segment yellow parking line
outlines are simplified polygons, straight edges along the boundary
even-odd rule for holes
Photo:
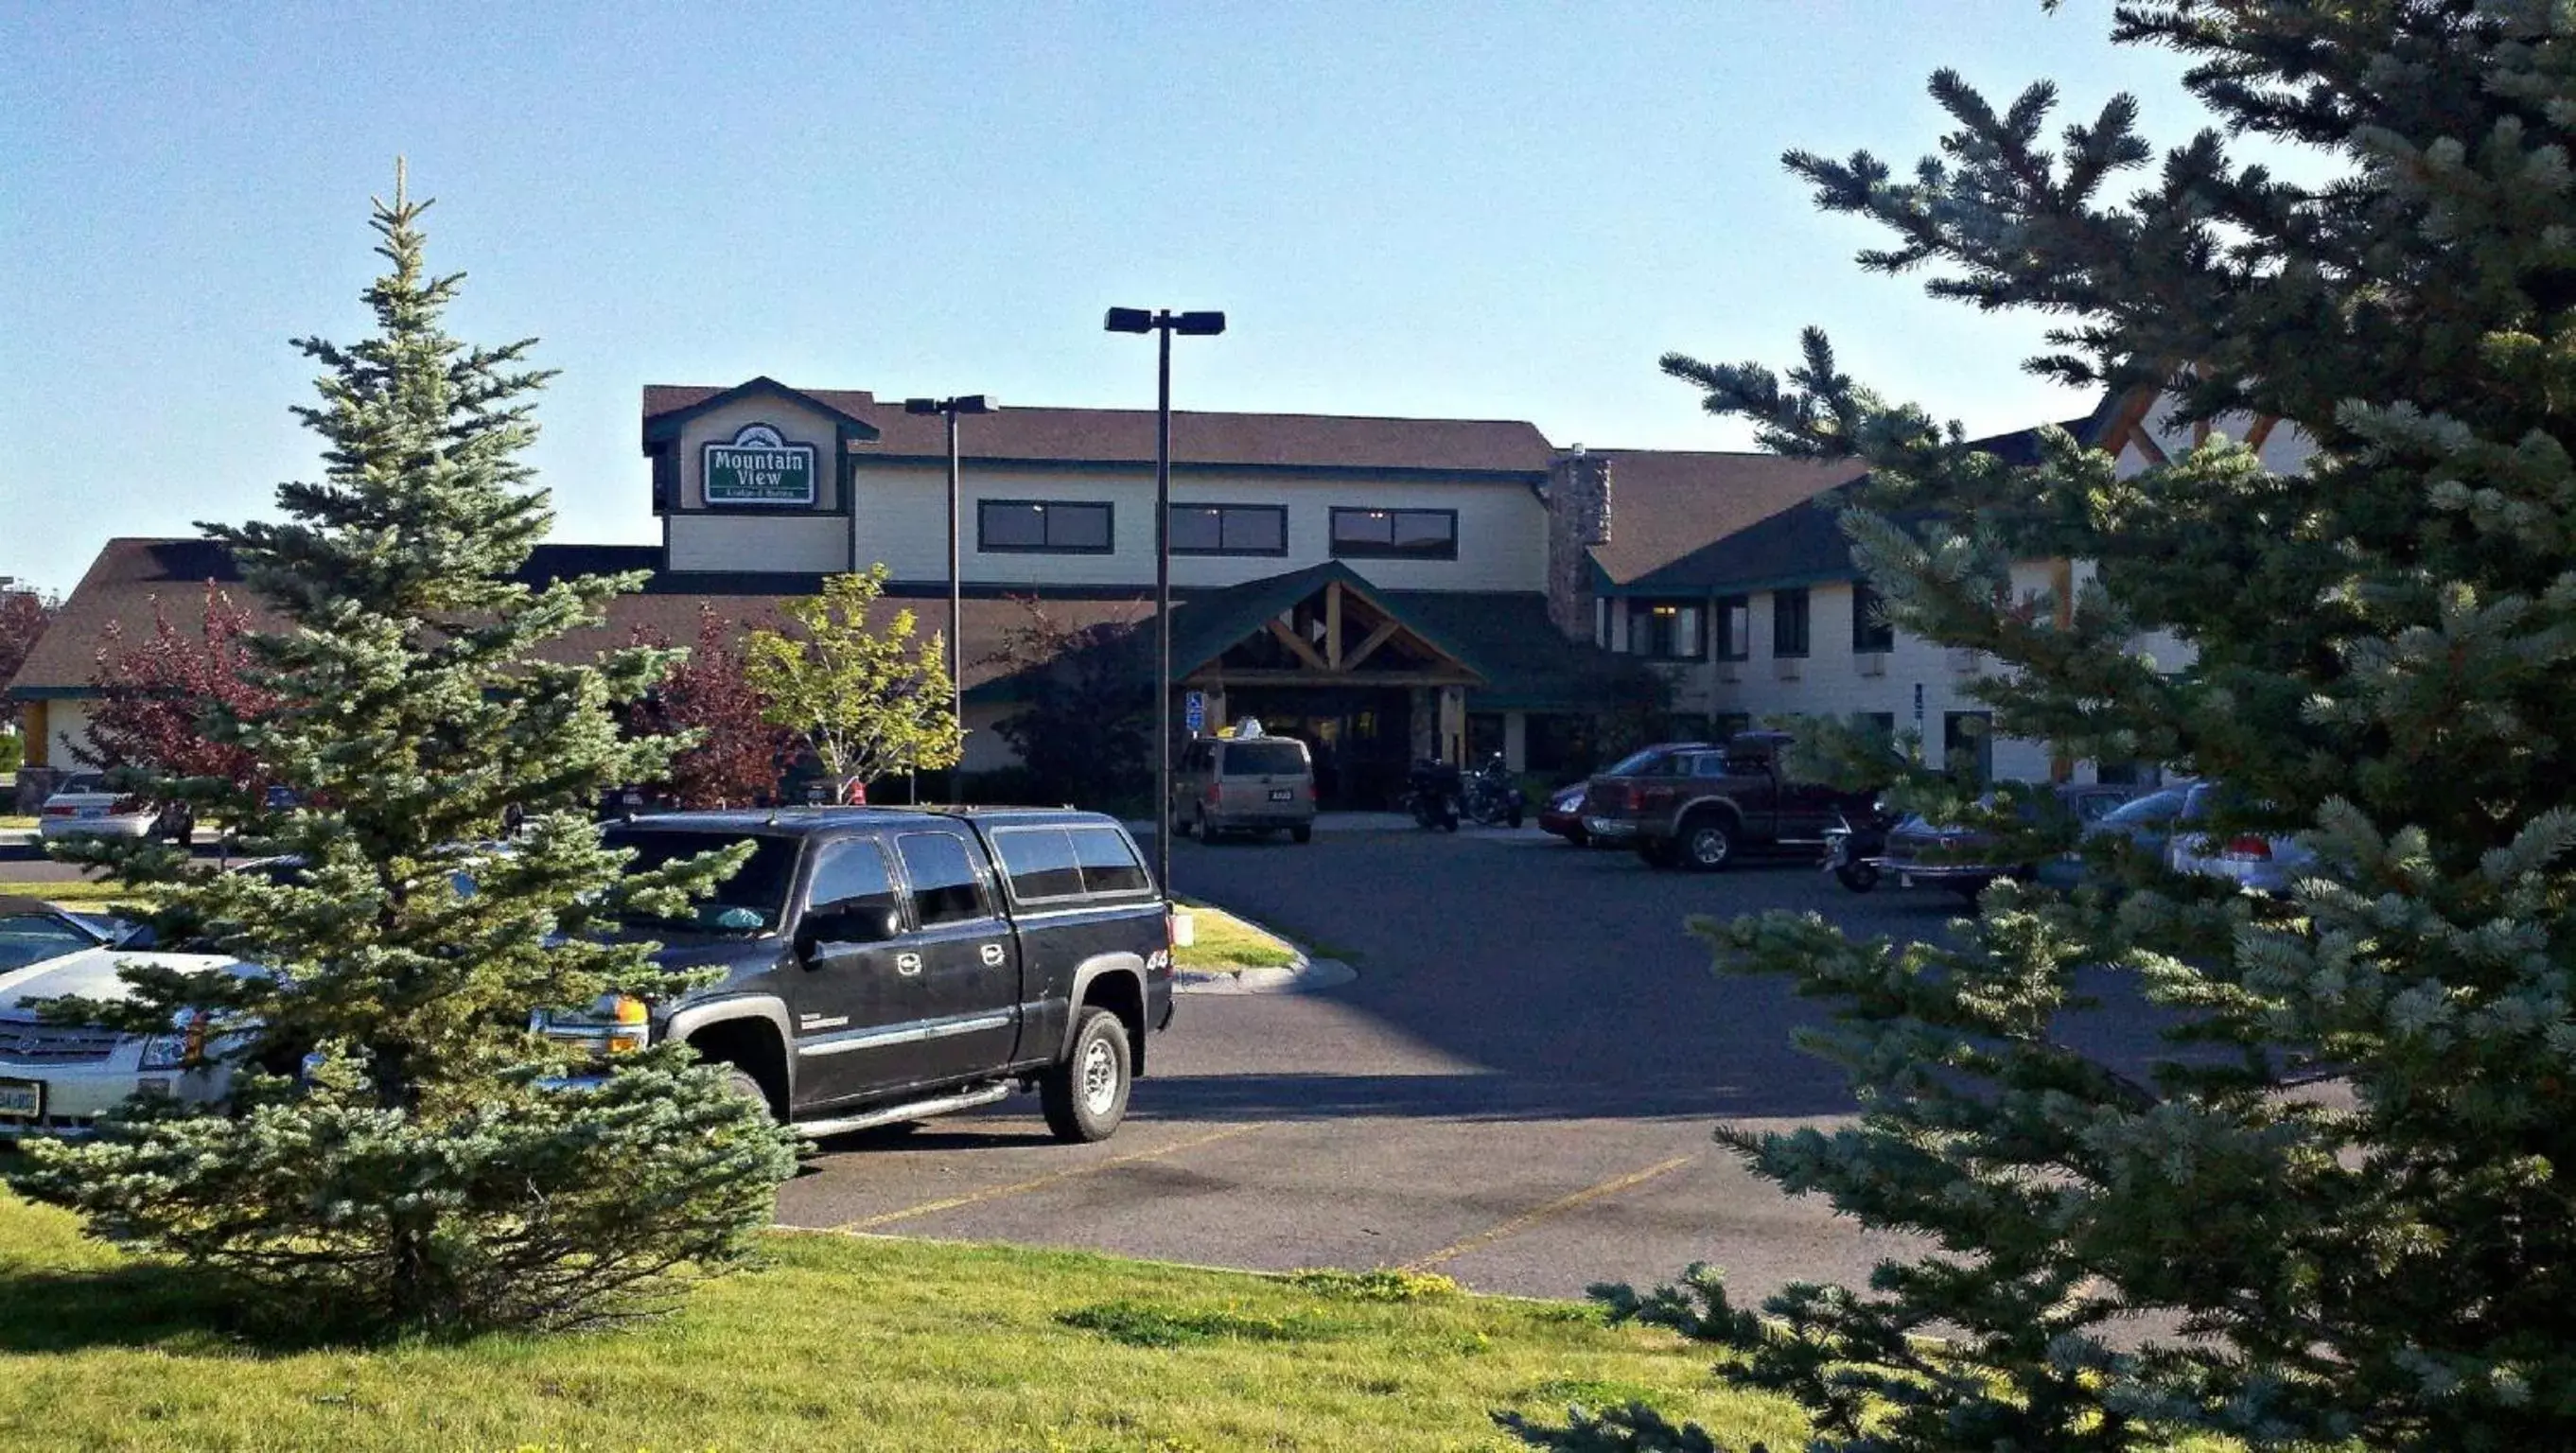
[[[1007,1185],[992,1187],[842,1224],[831,1229],[843,1232],[867,1231],[891,1223],[1036,1190],[1065,1181],[1133,1163],[1160,1158],[1244,1135],[1266,1127],[1261,1122],[1224,1129],[1166,1146],[1123,1155]]]
[[[1587,1203],[1625,1191],[1695,1161],[1698,1156],[1685,1155],[1602,1182],[1535,1209],[1406,1264],[1404,1270],[1424,1270],[1520,1232]]]

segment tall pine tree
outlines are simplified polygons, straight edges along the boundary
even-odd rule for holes
[[[2576,1447],[2576,753],[2576,195],[2576,20],[2565,6],[2509,0],[2168,0],[2120,6],[2115,36],[2190,56],[2189,86],[2232,131],[2323,154],[2334,179],[2310,186],[2235,159],[2223,134],[2195,136],[2125,197],[2114,188],[2154,160],[2126,96],[2050,141],[2051,87],[1997,107],[1947,72],[1931,88],[1956,127],[1907,178],[1872,156],[1787,158],[1827,209],[1867,216],[1895,235],[1865,266],[1935,270],[1934,295],[2061,318],[2037,372],[2088,387],[2166,389],[2174,422],[2274,419],[2316,445],[2303,471],[2279,476],[2223,432],[2132,477],[2053,430],[2036,466],[2012,467],[1846,378],[1815,334],[1797,371],[1666,361],[1782,452],[1868,459],[1877,494],[1845,524],[1897,624],[2005,667],[1981,687],[2001,733],[2060,741],[2078,758],[2160,760],[2233,789],[2216,834],[2299,833],[2315,865],[2285,902],[2111,853],[2126,894],[1995,887],[1958,946],[1861,941],[1787,912],[1705,926],[1723,973],[1781,978],[1828,1013],[1803,1042],[1847,1070],[1864,1112],[1845,1130],[1725,1136],[1763,1176],[1927,1248],[1880,1266],[1866,1289],[1804,1286],[1740,1309],[1709,1271],[1652,1295],[1608,1293],[1626,1313],[1735,1348],[1724,1375],[1796,1396],[1828,1450],[2124,1450],[2205,1428],[2263,1445],[2495,1450]],[[2063,1034],[2104,969],[2180,1025],[2151,1067],[2102,1064]],[[1566,1449],[1715,1447],[1635,1408],[1523,1434]],[[2072,604],[2005,600],[2013,560],[2096,561]],[[2139,648],[2157,630],[2188,643],[2188,666]],[[1897,511],[1937,511],[1942,524],[1898,529]]]
[[[659,777],[673,743],[622,739],[611,711],[660,679],[672,653],[626,649],[584,666],[543,662],[539,649],[641,582],[626,576],[525,583],[518,577],[552,517],[520,454],[534,435],[529,342],[470,348],[440,327],[461,279],[425,270],[420,215],[399,179],[372,219],[389,269],[366,293],[378,332],[355,345],[298,341],[323,367],[319,404],[297,412],[324,441],[325,479],[280,486],[284,522],[209,527],[287,628],[242,638],[271,706],[248,721],[217,698],[205,721],[216,741],[246,750],[300,805],[278,812],[235,783],[201,776],[169,787],[303,864],[300,875],[196,874],[169,848],[99,846],[127,882],[165,888],[164,937],[207,940],[266,971],[253,977],[132,970],[130,1002],[55,1010],[155,1030],[188,1021],[236,1076],[227,1107],[138,1099],[86,1143],[30,1141],[18,1185],[85,1214],[95,1232],[238,1278],[300,1324],[447,1329],[588,1323],[638,1312],[679,1279],[739,1261],[792,1163],[792,1141],[681,1047],[659,1047],[612,1061],[595,1085],[565,1084],[597,1069],[530,1031],[532,1010],[670,990],[642,943],[610,932],[624,904],[673,912],[739,865],[742,848],[628,877],[586,811],[607,785]],[[530,814],[516,845],[492,843],[513,804]]]

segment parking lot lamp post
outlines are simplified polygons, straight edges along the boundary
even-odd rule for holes
[[[907,415],[944,415],[946,424],[947,497],[948,663],[952,684],[952,712],[959,730],[963,729],[962,690],[962,605],[960,581],[961,543],[961,474],[958,418],[963,414],[985,415],[999,410],[998,402],[983,394],[942,399],[911,398],[904,401]]]
[[[1170,796],[1172,683],[1171,676],[1170,589],[1171,338],[1177,333],[1188,336],[1210,336],[1223,333],[1226,321],[1223,311],[1181,311],[1110,308],[1103,323],[1108,332],[1158,335],[1158,380],[1155,527],[1156,551],[1156,669],[1157,726],[1155,739],[1156,883],[1165,895],[1171,894],[1170,853],[1173,819]]]

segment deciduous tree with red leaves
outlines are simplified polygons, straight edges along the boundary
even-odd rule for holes
[[[768,700],[745,677],[743,657],[732,645],[728,625],[712,606],[701,602],[696,644],[653,694],[635,706],[630,715],[633,726],[652,735],[696,734],[695,744],[673,758],[667,787],[676,804],[687,809],[753,805],[776,796],[792,735],[764,718]],[[637,628],[634,644],[665,647],[671,643],[660,632]]]
[[[32,590],[12,588],[0,588],[0,685],[5,685],[14,677],[56,613],[56,603]]]
[[[102,695],[88,722],[89,747],[75,753],[100,767],[144,767],[173,776],[223,778],[248,790],[263,785],[258,763],[243,745],[211,741],[202,726],[208,706],[221,701],[238,719],[255,719],[273,708],[276,694],[255,682],[244,638],[250,631],[249,613],[214,584],[207,584],[199,627],[192,631],[174,624],[161,600],[154,599],[151,635],[130,643],[116,624],[110,623],[95,659],[93,681]]]

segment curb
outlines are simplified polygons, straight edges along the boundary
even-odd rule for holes
[[[1297,966],[1248,968],[1238,973],[1183,970],[1177,973],[1174,989],[1176,993],[1217,995],[1244,995],[1316,992],[1345,985],[1358,977],[1356,970],[1343,961],[1331,959],[1307,959],[1302,956]]]
[[[1314,992],[1346,985],[1359,977],[1352,965],[1337,959],[1311,957],[1306,947],[1271,928],[1226,909],[1237,920],[1287,944],[1296,961],[1288,966],[1247,968],[1235,973],[1201,970],[1176,970],[1174,989],[1176,993],[1220,995],[1276,994]]]

